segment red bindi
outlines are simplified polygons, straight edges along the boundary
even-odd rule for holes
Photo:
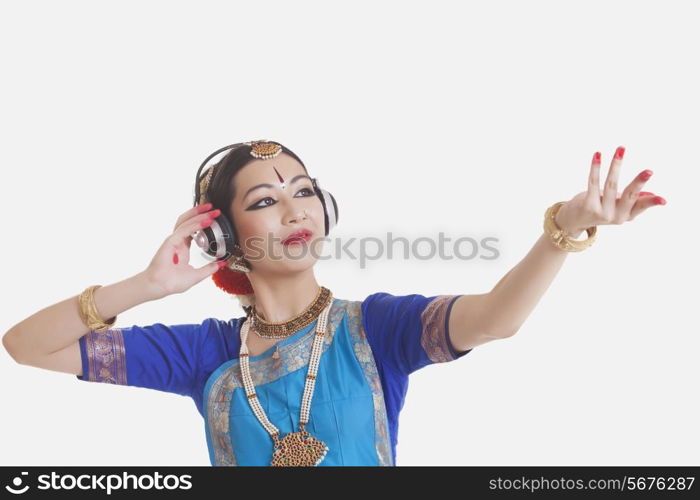
[[[282,183],[284,184],[285,181],[284,180],[280,174],[274,166],[273,168],[278,176],[278,180]]]

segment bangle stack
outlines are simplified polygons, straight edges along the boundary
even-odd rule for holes
[[[555,221],[555,217],[560,207],[566,202],[557,202],[548,208],[545,213],[544,220],[544,230],[554,244],[562,250],[570,252],[576,252],[581,251],[589,247],[594,243],[596,238],[597,226],[593,226],[585,229],[589,237],[585,240],[576,240],[570,237],[567,233],[557,226]]]
[[[94,285],[89,287],[88,287],[78,296],[79,312],[82,320],[89,329],[99,332],[104,332],[115,324],[116,320],[116,316],[112,317],[106,322],[101,319],[101,317],[97,311],[94,301],[94,291],[102,285]]]

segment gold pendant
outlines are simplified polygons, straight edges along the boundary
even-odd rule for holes
[[[271,466],[317,466],[325,457],[328,451],[327,445],[323,442],[313,437],[305,429],[303,430],[285,435],[281,440],[275,435],[275,444]]]

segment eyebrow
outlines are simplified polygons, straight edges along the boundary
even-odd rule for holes
[[[274,188],[275,186],[271,184],[267,183],[263,183],[255,186],[248,189],[244,195],[243,200],[245,200],[251,192],[257,189],[264,188]],[[300,174],[291,179],[289,183],[291,185],[297,181],[305,178],[311,180],[309,176],[304,174]]]

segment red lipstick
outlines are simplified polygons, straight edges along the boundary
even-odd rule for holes
[[[303,230],[295,231],[282,241],[282,244],[286,245],[291,244],[301,244],[302,242],[306,242],[310,241],[313,233],[310,230],[304,229]]]

